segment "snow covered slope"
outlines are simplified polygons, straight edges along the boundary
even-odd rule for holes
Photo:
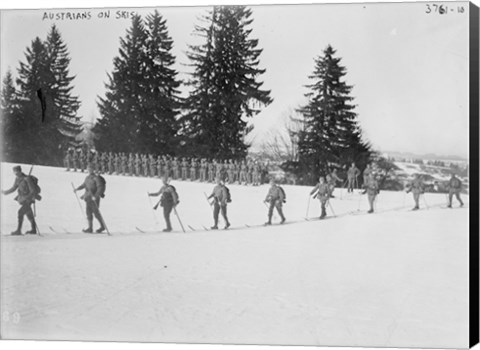
[[[175,233],[159,233],[164,226],[160,210],[154,217],[146,192],[159,190],[160,180],[152,179],[106,176],[108,190],[100,208],[113,236],[79,234],[86,223],[72,191],[71,183],[80,184],[86,174],[70,173],[58,168],[34,167],[34,173],[40,180],[43,200],[37,204],[38,223],[43,237],[14,237],[6,235],[15,229],[17,205],[12,195],[1,200],[1,255],[2,263],[1,298],[4,321],[1,332],[5,338],[278,344],[432,347],[467,347],[468,336],[468,196],[464,198],[467,208],[445,210],[445,195],[427,194],[421,211],[411,212],[412,197],[401,192],[380,192],[376,214],[366,214],[367,198],[357,193],[351,195],[337,188],[331,203],[337,217],[322,221],[305,221],[310,187],[284,186],[287,196],[285,211],[288,224],[269,227],[245,227],[264,223],[267,210],[262,202],[269,187],[230,186],[233,201],[229,207],[232,230],[206,231],[202,228],[212,226],[211,209],[205,201],[203,192],[210,193],[214,185],[173,181],[181,200],[178,211],[188,233],[182,233],[175,216],[172,221]],[[2,164],[2,190],[13,184],[12,164]],[[310,200],[309,217],[320,215],[318,200]]]

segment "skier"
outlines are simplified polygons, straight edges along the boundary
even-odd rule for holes
[[[213,190],[211,195],[206,199],[214,198],[213,206],[214,206],[213,214],[214,218],[214,225],[210,228],[214,230],[218,229],[218,223],[219,213],[221,212],[223,218],[225,222],[225,226],[224,229],[228,229],[230,225],[227,215],[227,204],[230,200],[229,195],[229,191],[223,183],[220,177],[216,177],[216,185]]]
[[[158,192],[154,193],[150,193],[147,195],[156,197],[157,196],[161,196],[159,203],[163,208],[164,217],[166,225],[166,227],[162,232],[168,232],[172,231],[171,221],[170,219],[170,215],[173,209],[177,206],[179,202],[178,197],[176,190],[173,186],[169,184],[167,176],[163,176],[162,179],[163,185]],[[158,204],[153,208],[156,209]]]
[[[76,169],[80,167],[79,162],[79,155],[77,150],[76,149],[72,149],[72,164],[75,172],[78,170]]]
[[[421,195],[425,192],[424,188],[424,184],[422,180],[419,175],[420,174],[415,174],[413,179],[407,186],[407,187],[406,193],[412,192],[415,203],[415,207],[411,210],[418,210],[419,208],[419,201],[420,195]]]
[[[351,167],[348,169],[347,174],[348,184],[348,188],[347,192],[353,192],[354,188],[354,185],[357,184],[358,186],[358,176],[360,173],[360,171],[356,166],[354,162],[352,162]]]
[[[1,192],[5,195],[12,193],[17,190],[18,193],[15,199],[20,204],[20,208],[18,212],[18,225],[16,230],[11,233],[11,235],[22,235],[21,230],[25,215],[31,223],[31,230],[26,232],[26,234],[36,234],[37,232],[34,214],[32,210],[31,206],[35,201],[36,199],[40,200],[39,192],[33,180],[33,177],[25,175],[22,171],[21,166],[13,166],[13,171],[16,178],[13,186],[9,189]]]
[[[333,169],[333,171],[329,174],[330,180],[331,189],[330,196],[332,198],[334,198],[333,193],[336,186],[337,182],[342,182],[342,179],[338,177],[337,173],[337,169]]]
[[[372,172],[369,173],[366,183],[364,183],[364,186],[366,190],[370,207],[368,213],[373,213],[374,211],[374,202],[379,192],[379,186],[378,182],[375,177],[375,174]]]
[[[462,183],[460,179],[456,177],[455,173],[452,173],[449,181],[447,186],[449,193],[449,199],[448,208],[452,208],[452,202],[453,196],[454,194],[456,198],[459,202],[461,207],[463,207],[464,203],[461,199],[460,195],[462,187]]]
[[[281,219],[280,223],[283,224],[286,220],[283,213],[282,207],[286,200],[285,192],[281,187],[277,185],[275,179],[272,178],[270,181],[271,186],[264,201],[265,203],[269,203],[268,220],[264,225],[271,225],[271,221],[273,213],[274,208],[276,208],[279,214]]]
[[[174,157],[173,162],[172,160],[173,172],[173,177],[175,180],[179,179],[180,173],[179,162],[177,158],[178,157]],[[164,173],[164,175],[169,175]]]
[[[82,230],[85,233],[93,233],[93,215],[97,219],[101,226],[96,230],[96,233],[102,233],[105,229],[104,223],[99,210],[100,203],[100,199],[104,197],[105,187],[105,183],[102,177],[96,174],[92,165],[90,163],[88,166],[88,174],[84,181],[82,185],[74,189],[74,192],[84,189],[85,191],[81,197],[86,203],[86,212],[88,224],[88,227]]]
[[[329,199],[331,194],[330,191],[330,185],[328,184],[323,176],[321,176],[320,175],[318,184],[316,185],[310,193],[310,195],[314,195],[313,199],[317,198],[319,199],[321,207],[321,212],[320,219],[324,219],[326,216],[326,205]]]

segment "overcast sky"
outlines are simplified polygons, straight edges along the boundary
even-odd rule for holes
[[[366,137],[376,149],[406,152],[468,156],[468,7],[462,14],[457,11],[465,2],[447,3],[449,13],[441,15],[424,3],[323,5],[297,5],[253,6],[252,38],[258,38],[263,52],[260,58],[261,68],[266,68],[266,72],[261,78],[266,89],[270,89],[274,102],[254,118],[255,130],[252,135],[257,143],[270,131],[278,127],[288,111],[305,103],[306,84],[314,66],[314,60],[329,43],[334,47],[347,70],[346,82],[354,87],[352,92],[357,106],[358,119]],[[74,93],[79,96],[81,103],[80,114],[88,121],[98,118],[97,96],[103,96],[107,73],[112,71],[112,59],[118,54],[119,39],[131,24],[129,16],[118,18],[116,9],[110,9],[109,19],[98,17],[108,9],[69,10],[74,13],[90,12],[89,19],[44,19],[46,13],[56,15],[66,10],[30,10],[2,12],[1,27],[1,70],[2,78],[9,67],[15,75],[26,48],[37,35],[45,39],[51,25],[56,24],[68,46],[71,57],[70,72],[76,76]],[[198,43],[199,38],[192,35],[194,26],[209,8],[203,7],[157,8],[166,19],[170,34],[174,41],[173,53],[177,58],[176,68],[184,79],[188,72],[186,55],[187,45]],[[145,15],[154,9],[141,8],[129,10]]]

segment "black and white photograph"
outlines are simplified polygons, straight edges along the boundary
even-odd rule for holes
[[[123,7],[7,9],[0,11],[0,159],[0,286],[0,339],[161,343],[429,348],[468,348],[478,342],[478,300],[478,231],[472,235],[472,221],[478,226],[478,132],[472,140],[472,126],[478,126],[478,7],[469,1],[453,2],[262,4],[178,6]]]

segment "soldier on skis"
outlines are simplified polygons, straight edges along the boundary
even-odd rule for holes
[[[360,170],[356,167],[355,163],[352,163],[350,167],[347,172],[348,187],[347,192],[353,192],[353,190],[356,183],[358,186],[358,175],[360,174]]]
[[[372,171],[368,176],[366,183],[364,183],[364,185],[368,198],[370,208],[368,212],[369,213],[373,213],[374,211],[374,204],[377,194],[378,196],[379,190],[379,185],[374,173]]]
[[[216,185],[213,190],[211,195],[207,198],[208,200],[213,197],[214,200],[213,204],[214,208],[213,211],[214,221],[214,225],[210,228],[214,230],[218,229],[218,223],[219,213],[221,212],[223,218],[225,222],[225,226],[224,229],[228,229],[230,225],[227,215],[227,203],[230,201],[228,189],[226,187],[223,183],[220,177],[216,177]]]
[[[406,194],[407,193],[412,192],[415,204],[414,208],[411,210],[418,210],[419,208],[419,199],[421,195],[425,192],[424,188],[424,184],[422,180],[419,175],[420,174],[415,174],[413,179],[407,186]]]
[[[452,208],[452,201],[454,194],[459,203],[460,203],[460,207],[463,207],[464,203],[461,199],[460,195],[462,188],[462,183],[460,179],[456,177],[455,173],[452,173],[449,181],[447,186],[449,193],[448,197],[449,201],[448,204],[448,208]]]
[[[269,204],[268,216],[268,220],[264,225],[270,225],[273,223],[271,222],[274,208],[276,208],[279,215],[281,219],[280,223],[282,224],[286,221],[283,211],[282,207],[286,200],[285,193],[281,187],[277,185],[275,179],[272,178],[270,181],[271,186],[264,201],[264,202]]]
[[[320,219],[324,219],[326,216],[326,206],[330,198],[331,192],[330,193],[331,188],[329,184],[328,184],[323,176],[321,176],[320,175],[318,184],[314,187],[310,193],[310,195],[314,195],[313,199],[317,198],[319,199],[321,207],[321,212]]]
[[[162,232],[168,232],[172,231],[171,221],[170,219],[170,215],[172,211],[176,206],[179,202],[178,197],[176,190],[173,186],[169,184],[167,176],[163,176],[162,179],[163,185],[158,192],[154,193],[150,193],[147,195],[156,197],[157,196],[161,196],[159,203],[153,208],[157,210],[158,204],[163,207],[164,219],[165,219],[166,227]]]
[[[104,197],[105,188],[105,184],[103,178],[96,174],[93,167],[90,163],[88,166],[88,174],[84,181],[82,185],[74,189],[74,192],[84,189],[85,191],[81,198],[85,201],[86,205],[86,212],[88,224],[88,227],[82,230],[85,233],[93,233],[93,215],[97,219],[101,226],[96,230],[96,233],[101,233],[105,230],[105,226],[101,215],[99,209],[100,203],[100,199]]]
[[[39,191],[35,189],[39,187],[34,184],[33,177],[23,173],[20,166],[14,166],[13,171],[16,177],[13,186],[9,189],[1,192],[5,195],[12,193],[17,190],[17,195],[14,199],[20,204],[20,208],[18,212],[18,225],[16,230],[11,233],[11,235],[22,235],[21,230],[25,215],[31,224],[31,230],[26,232],[26,234],[37,234],[37,227],[32,209],[32,205],[36,199],[40,200]]]

